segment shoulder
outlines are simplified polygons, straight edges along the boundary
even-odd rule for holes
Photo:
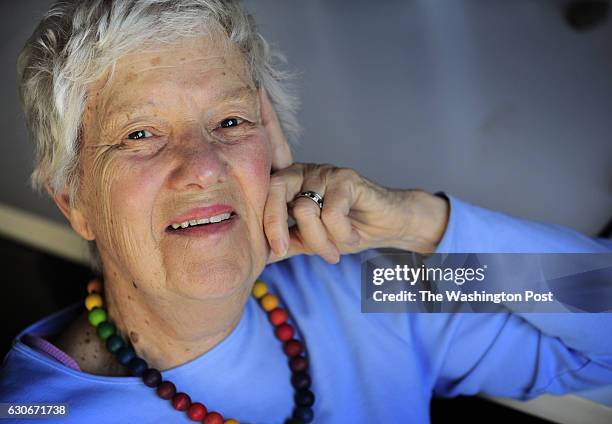
[[[129,375],[126,369],[117,362],[100,339],[88,321],[87,311],[84,311],[60,333],[50,340],[54,345],[63,351],[75,360],[83,372],[96,375],[113,376],[125,376]]]

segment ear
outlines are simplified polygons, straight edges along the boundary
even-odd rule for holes
[[[265,89],[262,86],[259,90],[260,106],[262,124],[266,132],[271,145],[272,155],[272,171],[274,171],[288,167],[293,163],[292,153],[289,145],[283,133],[276,113]]]
[[[54,193],[49,184],[45,184],[45,188],[57,206],[69,222],[76,233],[86,240],[94,240],[95,238],[94,234],[83,212],[78,208],[73,208],[70,204],[70,200],[68,195],[65,191]]]

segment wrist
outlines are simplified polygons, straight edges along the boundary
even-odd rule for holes
[[[435,251],[443,236],[446,230],[449,218],[450,208],[449,201],[442,196],[438,196],[419,189],[405,190],[404,197],[404,204],[403,209],[406,219],[397,247],[403,250],[407,250],[423,254],[431,253]]]

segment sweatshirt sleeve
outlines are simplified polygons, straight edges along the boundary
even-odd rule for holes
[[[505,396],[525,400],[544,394],[563,394],[612,384],[612,314],[564,313],[515,313],[509,312],[494,314],[456,314],[449,317],[447,331],[451,334],[443,355],[434,389],[435,394],[442,396],[483,393],[496,396]],[[611,253],[612,249],[607,241],[589,237],[565,227],[526,220],[476,206],[446,194],[450,204],[449,222],[436,253]]]

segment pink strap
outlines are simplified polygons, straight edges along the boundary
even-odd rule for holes
[[[46,354],[68,367],[80,371],[81,370],[77,363],[73,358],[51,343],[40,336],[29,334],[25,334],[22,338],[22,342],[34,349]]]

